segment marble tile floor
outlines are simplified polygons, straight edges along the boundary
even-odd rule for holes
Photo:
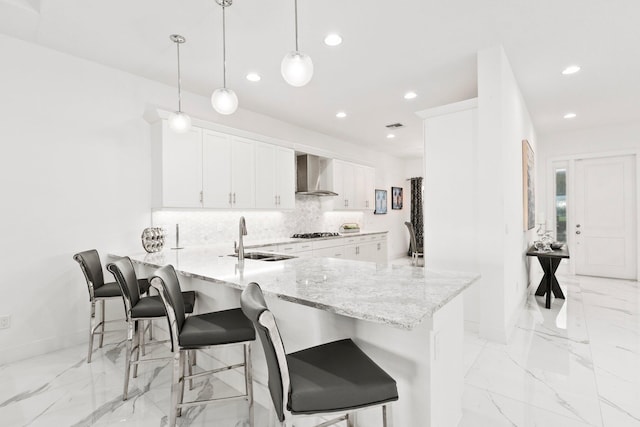
[[[554,300],[550,310],[544,309],[544,300],[531,294],[508,344],[498,344],[481,339],[470,324],[465,336],[465,387],[461,427],[539,426],[602,426],[611,427],[640,426],[640,287],[638,282],[573,276],[558,276],[567,300]],[[0,426],[166,426],[169,404],[169,385],[171,372],[168,363],[152,363],[141,366],[138,379],[131,380],[129,401],[122,402],[124,351],[123,330],[107,334],[105,348],[95,351],[92,364],[86,364],[86,345],[79,346],[17,362],[0,366]],[[195,426],[246,427],[247,407],[245,401],[187,409],[179,420],[179,426]],[[188,396],[231,395],[234,391],[219,380],[202,380]],[[274,418],[271,410],[256,404],[256,427],[272,427]]]
[[[557,276],[567,300],[554,299],[551,309],[544,309],[544,298],[530,295],[514,331],[507,344],[499,344],[481,339],[468,326],[465,337],[465,386],[461,427],[538,426],[591,426],[624,427],[640,426],[640,282],[579,276]]]

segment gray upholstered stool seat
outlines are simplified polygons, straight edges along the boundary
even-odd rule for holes
[[[153,295],[155,296],[144,297],[140,298],[138,302],[131,309],[131,316],[134,318],[158,318],[166,316],[166,310],[160,295]],[[186,291],[181,293],[184,301],[185,313],[193,313],[195,303],[196,295],[195,291]]]
[[[365,354],[351,339],[345,339],[298,351],[285,356],[289,367],[291,385],[290,408],[292,414],[346,411],[356,408],[398,400],[398,395],[395,380],[391,377]]]
[[[117,282],[109,282],[104,284],[100,287],[94,290],[94,297],[118,297],[122,296],[120,287]],[[148,292],[150,285],[147,279],[138,279],[138,284],[141,295]]]
[[[178,336],[180,347],[187,349],[194,348],[255,340],[255,331],[252,323],[242,312],[240,308],[189,316],[191,317],[186,318],[182,328]]]

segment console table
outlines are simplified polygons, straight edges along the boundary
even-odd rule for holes
[[[551,293],[553,292],[554,297],[563,299],[565,298],[557,280],[555,273],[560,263],[561,259],[566,258],[570,258],[568,250],[565,243],[560,249],[555,249],[551,251],[539,251],[532,245],[526,253],[527,256],[536,256],[544,272],[544,275],[535,293],[536,296],[546,296],[545,308],[549,309],[551,302]]]

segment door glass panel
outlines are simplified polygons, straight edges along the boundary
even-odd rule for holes
[[[566,197],[566,168],[557,168],[555,171],[555,196],[554,200],[555,216],[555,224],[556,240],[560,242],[567,242],[567,220]]]

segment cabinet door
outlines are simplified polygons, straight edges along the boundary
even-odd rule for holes
[[[275,147],[275,189],[278,203],[277,207],[280,209],[295,209],[295,189],[296,183],[295,166],[295,154],[293,150],[280,147]]]
[[[354,182],[355,176],[355,172],[354,165],[350,163],[337,160],[334,160],[333,172],[334,174],[334,191],[338,193],[338,195],[335,199],[334,204],[334,209],[339,209],[343,210],[348,209],[357,209],[355,198],[355,186]]]
[[[256,160],[255,171],[255,198],[256,208],[263,208],[268,209],[277,208],[276,173],[277,175],[276,158],[276,150],[274,146],[257,143],[255,147],[255,156]]]
[[[364,202],[364,209],[368,209],[373,210],[375,207],[374,199],[375,195],[375,169],[371,167],[364,167],[364,181],[362,190],[362,198]]]
[[[255,208],[255,145],[254,141],[237,137],[231,137],[231,162],[232,204],[233,208]]]
[[[194,207],[201,207],[202,171],[202,149],[201,130],[193,127],[188,133],[178,134],[169,129],[166,119],[162,126],[162,206],[179,208]]]
[[[232,207],[231,173],[231,143],[229,138],[225,135],[207,131],[203,131],[202,148],[203,180],[202,184],[203,198],[203,206],[209,208],[228,208]]]

